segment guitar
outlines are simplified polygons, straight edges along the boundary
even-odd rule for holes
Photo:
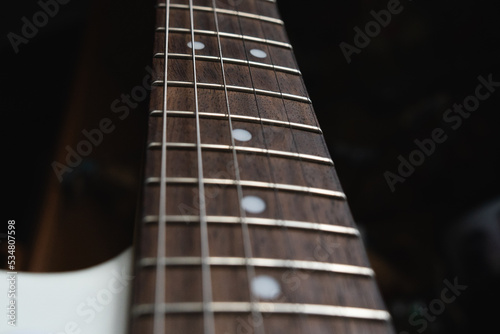
[[[113,259],[88,269],[56,274],[17,273],[18,294],[14,317],[17,327],[0,324],[2,333],[151,333],[332,333],[393,333],[390,316],[383,303],[359,233],[353,220],[297,65],[275,2],[268,0],[222,1],[208,0],[160,2],[156,10],[156,26],[142,197],[133,247]],[[0,296],[0,304],[10,305],[7,289]],[[112,111],[120,117],[126,111],[116,106]]]

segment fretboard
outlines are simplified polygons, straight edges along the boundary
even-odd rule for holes
[[[144,182],[142,217],[137,228],[134,292],[131,311],[131,334],[196,333],[211,334],[244,333],[393,333],[390,317],[384,306],[358,230],[354,223],[296,62],[275,2],[267,0],[178,0],[158,3],[153,61],[155,76],[151,92],[149,126]]]

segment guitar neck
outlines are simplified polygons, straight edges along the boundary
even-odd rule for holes
[[[142,218],[138,225],[131,321],[131,333],[205,333],[393,333],[390,317],[383,304],[359,234],[351,215],[290,45],[275,2],[268,0],[193,0],[158,2],[153,63],[154,79],[151,92],[149,126],[143,196]]]

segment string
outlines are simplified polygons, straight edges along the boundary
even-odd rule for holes
[[[212,0],[212,3],[214,11],[214,17],[217,35],[217,39],[222,76],[224,89],[224,93],[228,119],[231,142],[233,160],[236,182],[237,193],[239,206],[240,220],[241,225],[246,269],[249,291],[252,312],[253,318],[261,319],[262,316],[255,306],[257,300],[252,293],[251,284],[256,275],[255,274],[255,268],[249,263],[249,259],[253,259],[252,251],[252,247],[249,229],[247,224],[245,211],[241,205],[243,197],[243,190],[240,182],[241,180],[240,173],[235,145],[235,141],[233,135],[233,128],[231,116],[231,110],[230,106],[226,80],[220,34],[218,19],[218,16],[216,12],[216,0]],[[262,325],[256,328],[258,334],[266,334]]]
[[[211,273],[209,260],[209,251],[208,228],[205,195],[201,142],[200,125],[197,84],[196,59],[194,32],[194,19],[193,0],[189,0],[190,25],[191,35],[191,44],[193,64],[193,74],[194,92],[197,140],[196,146],[197,148],[198,174],[198,182],[199,194],[201,247],[202,273],[203,307],[204,334],[215,334],[215,323],[214,316],[211,304],[213,300],[212,293]]]
[[[159,204],[157,254],[154,311],[153,334],[165,334],[165,314],[162,306],[165,304],[165,285],[166,281],[165,274],[165,267],[163,263],[163,259],[166,255],[166,179],[167,161],[166,156],[167,144],[167,79],[168,57],[169,25],[170,11],[170,0],[166,0],[165,25],[165,41],[164,64],[164,84],[163,97],[162,120],[162,136],[160,184],[160,191]]]
[[[261,119],[260,124],[262,136],[264,140],[264,145],[266,150],[269,150],[268,140],[265,134],[264,130],[265,126],[262,120],[263,116],[259,104],[256,92],[254,90],[254,97],[259,117]],[[248,66],[250,77],[252,87],[255,88],[254,80],[253,78],[251,66],[248,56],[248,50],[246,44],[245,39],[242,39],[243,43],[244,51]],[[275,218],[283,218],[283,212],[281,206],[277,203],[279,203],[279,196],[277,188],[273,189],[273,193],[276,205],[277,217]],[[271,162],[271,158],[269,153],[267,153],[267,163],[270,171],[271,181],[274,184],[276,184],[276,180],[274,174],[274,169]],[[285,241],[288,246],[286,250],[287,256],[289,258],[294,258],[290,256],[291,250],[291,245],[288,234],[286,232],[286,227],[282,227],[285,231]],[[239,15],[238,17],[238,22],[241,35],[244,35],[241,20]],[[237,3],[234,8],[239,12],[239,6]],[[265,330],[263,321],[261,327],[263,331]]]

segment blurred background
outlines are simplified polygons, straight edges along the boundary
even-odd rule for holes
[[[400,0],[401,13],[392,15],[390,23],[347,61],[339,46],[343,42],[355,46],[355,26],[365,31],[365,25],[374,19],[370,12],[387,9],[388,1],[277,1],[321,126],[356,221],[363,232],[368,253],[398,333],[473,333],[491,331],[499,311],[500,283],[500,87],[455,129],[442,120],[445,111],[475,93],[479,75],[500,83],[499,13],[494,2],[465,0],[436,2]],[[82,245],[115,237],[123,242],[105,254],[95,254],[99,260],[114,255],[131,241],[140,170],[137,163],[142,157],[141,149],[147,106],[147,99],[90,156],[64,184],[63,204],[58,207],[51,206],[55,184],[51,163],[62,152],[55,147],[58,141],[73,143],[79,138],[71,125],[78,129],[95,127],[102,115],[97,112],[100,106],[109,109],[110,102],[142,81],[146,65],[150,63],[154,22],[153,2],[116,1],[98,2],[76,0],[60,6],[59,13],[15,54],[6,36],[11,31],[19,33],[23,16],[30,17],[40,9],[36,1],[9,2],[2,11],[1,71],[4,150],[4,191],[3,220],[16,219],[18,231],[18,246],[21,268],[40,269],[33,265],[37,257],[57,256],[41,246],[65,242],[58,235],[76,234]],[[404,182],[395,183],[393,192],[384,175],[387,171],[397,174],[401,156],[407,159],[417,147],[414,141],[428,139],[435,128],[442,128],[447,137]],[[59,226],[50,219],[62,210],[66,222],[95,221],[95,230],[68,231],[71,226]],[[439,303],[444,289],[456,283],[468,287],[451,303]],[[436,311],[423,326],[418,312],[425,308]],[[51,232],[41,237],[35,223],[41,217]],[[83,201],[95,206],[95,212],[76,211]],[[87,87],[98,83],[103,94],[96,96]],[[60,256],[56,266],[70,266]]]

